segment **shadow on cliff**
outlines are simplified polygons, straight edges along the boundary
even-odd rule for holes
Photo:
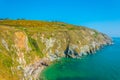
[[[72,58],[78,56],[78,54],[75,50],[71,49],[70,50],[69,44],[64,52],[65,56],[69,58]]]

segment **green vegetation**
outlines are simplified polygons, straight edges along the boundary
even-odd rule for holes
[[[41,57],[43,57],[43,56],[42,52],[41,52],[37,42],[36,41],[36,40],[30,37],[28,37],[29,42],[33,51],[36,51],[37,55]]]
[[[96,31],[95,32],[94,37],[96,38],[97,37],[99,33]]]
[[[68,28],[68,30],[74,30],[76,28],[71,27],[73,28]]]
[[[53,22],[37,21],[20,19],[16,20],[2,19],[0,21],[0,80],[4,78],[4,80],[20,80],[21,76],[23,76],[24,68],[25,67],[31,64],[34,64],[35,62],[40,60],[47,56],[54,59],[54,57],[59,57],[57,56],[63,57],[64,55],[64,53],[63,53],[68,45],[69,45],[72,47],[74,47],[74,52],[78,53],[81,51],[80,48],[81,47],[91,43],[92,41],[99,42],[101,41],[102,42],[104,41],[104,37],[98,32],[94,30],[81,26],[77,26],[60,22]],[[95,35],[90,33],[94,33],[95,31]]]
[[[10,56],[6,56],[1,53],[0,52],[0,57],[1,59],[0,64],[3,64],[4,66],[4,67],[8,68],[14,65],[11,63],[13,62]]]

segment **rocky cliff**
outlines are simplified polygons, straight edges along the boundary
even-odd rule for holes
[[[18,20],[2,20],[4,21],[0,21],[0,79],[3,80],[36,80],[38,77],[41,71],[42,70],[52,62],[59,58],[64,57],[78,58],[84,55],[91,54],[102,47],[102,46],[111,44],[112,42],[112,40],[106,35],[95,30],[91,29],[85,27],[72,25],[60,22],[50,22],[38,21]]]

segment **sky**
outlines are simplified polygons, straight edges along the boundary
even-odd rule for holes
[[[37,20],[54,21],[59,21],[68,23],[78,25],[80,25],[92,28],[104,33],[112,37],[120,37],[120,0],[0,0],[0,18],[9,18],[13,19],[22,18],[33,20]]]

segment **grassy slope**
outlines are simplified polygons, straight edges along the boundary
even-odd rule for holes
[[[57,22],[50,22],[38,21],[34,21],[18,20],[3,20],[5,21],[0,21],[0,79],[5,80],[18,80],[22,73],[21,71],[15,71],[12,74],[11,69],[12,66],[14,70],[16,70],[16,68],[15,67],[19,65],[17,61],[16,60],[17,57],[15,48],[11,46],[14,44],[14,33],[18,31],[20,31],[25,32],[28,37],[28,41],[29,41],[28,45],[32,48],[32,50],[29,54],[25,54],[25,59],[27,62],[27,64],[32,63],[32,60],[35,60],[37,58],[41,58],[47,54],[42,53],[42,51],[45,47],[45,45],[40,41],[39,41],[37,37],[41,37],[36,33],[42,34],[43,33],[47,35],[45,35],[48,39],[52,36],[61,35],[59,37],[55,37],[61,39],[61,42],[63,37],[64,37],[62,33],[60,34],[57,33],[62,32],[66,32],[71,35],[71,40],[72,42],[76,41],[74,37],[74,34],[79,30],[81,30],[81,34],[78,33],[79,35],[77,36],[81,36],[81,37],[77,37],[76,35],[76,39],[80,39],[82,40],[82,35],[80,34],[88,35],[89,34],[85,33],[86,31],[91,29],[76,26],[68,24]],[[9,49],[11,50],[7,51],[5,47],[2,43],[2,39],[4,39],[5,40],[7,44]],[[81,44],[87,44],[87,42],[83,40],[82,42],[84,42]],[[97,31],[96,34],[95,33],[94,37],[97,37],[98,33]],[[55,34],[53,35],[51,33],[51,32]],[[72,31],[75,30],[74,32]],[[63,45],[65,44],[60,44]],[[54,47],[56,47],[55,45]],[[66,36],[67,38],[67,35]]]

